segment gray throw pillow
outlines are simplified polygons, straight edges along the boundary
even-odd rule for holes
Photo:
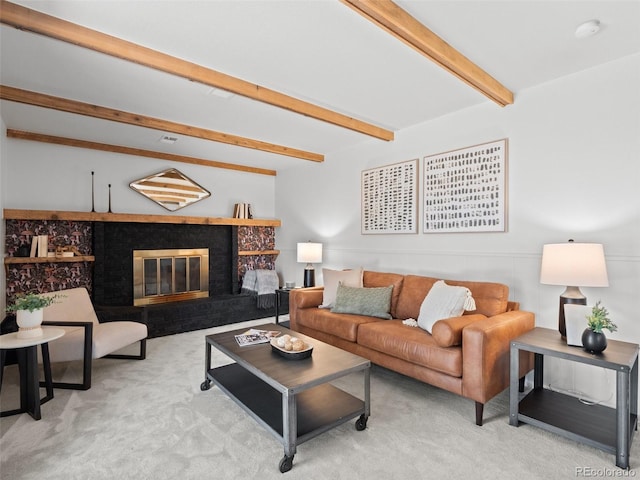
[[[350,287],[339,284],[337,290],[335,303],[331,311],[335,313],[345,313],[369,316],[386,319],[391,319],[390,308],[393,285],[387,287],[365,288]]]

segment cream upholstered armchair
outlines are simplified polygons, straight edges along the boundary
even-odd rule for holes
[[[43,325],[50,325],[61,326],[65,331],[65,335],[49,344],[49,353],[51,362],[83,361],[83,378],[82,383],[53,382],[54,388],[61,388],[85,390],[91,388],[91,376],[92,360],[101,357],[143,360],[146,356],[146,340],[148,333],[146,324],[128,321],[99,322],[89,295],[85,288],[76,288],[42,294],[46,296],[59,295],[55,303],[44,309],[43,318]],[[139,355],[113,353],[140,341]]]

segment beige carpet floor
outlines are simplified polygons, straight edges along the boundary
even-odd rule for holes
[[[298,446],[292,471],[281,474],[277,466],[284,452],[281,444],[214,386],[206,392],[199,390],[204,377],[205,335],[224,329],[244,328],[273,320],[262,320],[148,340],[147,360],[139,361],[101,359],[94,363],[92,388],[87,391],[55,390],[55,398],[42,406],[42,420],[34,421],[27,413],[0,419],[0,478],[9,480],[34,479],[86,480],[135,479],[335,479],[538,479],[603,478],[637,475],[640,458],[638,442],[632,445],[630,472],[615,468],[615,456],[527,425],[512,428],[508,423],[508,395],[505,391],[486,405],[484,427],[474,425],[474,402],[378,367],[371,369],[371,414],[366,431],[357,432],[352,421]],[[17,406],[17,367],[8,366],[0,399],[3,410]],[[356,395],[361,396],[361,376],[354,375],[333,383]],[[78,373],[76,364],[55,365],[54,375],[72,376]],[[229,363],[224,355],[214,351],[214,365]]]

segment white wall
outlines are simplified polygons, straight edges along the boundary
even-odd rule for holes
[[[6,146],[6,159],[4,163],[4,208],[82,211],[91,211],[91,171],[95,171],[95,210],[102,213],[108,210],[108,184],[111,184],[111,199],[112,211],[118,213],[131,213],[223,217],[231,217],[234,203],[251,202],[255,218],[275,218],[274,197],[275,177],[134,156],[6,138],[3,131],[2,139]],[[211,196],[186,208],[172,213],[129,188],[131,181],[159,172],[168,168],[175,168],[212,193]]]
[[[610,288],[582,288],[590,303],[601,299],[620,329],[607,337],[640,344],[640,324],[635,303],[640,292],[640,93],[640,55],[636,55],[517,93],[514,105],[502,109],[489,102],[397,133],[395,142],[366,141],[356,148],[328,155],[323,166],[305,166],[280,174],[276,184],[276,215],[284,221],[276,242],[281,252],[278,262],[284,278],[301,284],[303,266],[295,263],[295,242],[310,240],[324,243],[324,259],[316,274],[321,284],[320,267],[341,268],[363,265],[366,269],[425,274],[446,278],[497,281],[510,285],[512,299],[520,301],[522,309],[535,312],[537,325],[557,329],[558,299],[564,288],[539,284],[540,257],[543,244],[561,242],[572,238],[579,242],[597,242],[605,245]],[[360,235],[360,180],[361,170],[500,139],[509,138],[509,158],[508,233],[469,234]],[[608,376],[583,374],[573,367],[555,369],[558,374],[548,376],[548,382],[565,389],[578,389],[601,399],[603,386],[612,385]]]

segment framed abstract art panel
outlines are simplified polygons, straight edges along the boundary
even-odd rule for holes
[[[423,178],[423,233],[482,232],[505,232],[507,228],[507,191],[508,139],[503,139],[491,142],[424,157]]]
[[[395,234],[418,233],[418,159],[412,160],[362,171],[361,178],[361,234]]]

